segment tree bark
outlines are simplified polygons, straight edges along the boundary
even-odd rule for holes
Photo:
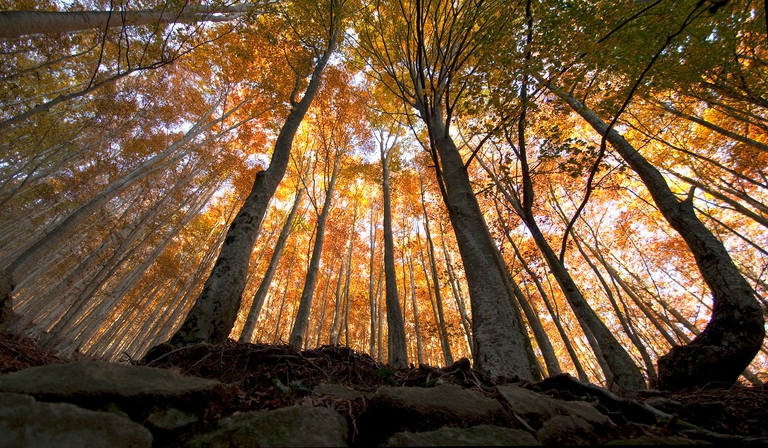
[[[89,29],[103,29],[117,27],[146,25],[153,23],[193,23],[206,21],[215,22],[228,21],[242,16],[247,12],[254,9],[256,5],[248,5],[213,8],[195,5],[179,11],[157,11],[151,10],[129,11],[78,11],[68,12],[46,11],[6,11],[0,12],[0,38],[11,39],[33,34],[50,34],[84,30]]]
[[[330,180],[329,181],[322,210],[317,223],[315,241],[301,296],[298,310],[295,319],[294,325],[290,336],[289,343],[295,347],[301,349],[308,327],[310,314],[319,268],[324,242],[326,221],[330,211],[332,199],[340,163],[341,156],[339,154],[336,158]]]
[[[430,230],[423,185],[421,191],[421,200],[424,219],[424,225],[428,248],[428,256],[430,263],[430,271],[433,279],[435,300],[437,311],[437,321],[439,336],[445,364],[445,366],[449,366],[453,364],[453,360],[450,347],[444,316],[442,300],[442,295],[440,291],[440,281],[438,275],[435,257],[435,252]],[[428,275],[425,268],[425,276],[428,277]],[[422,180],[420,175],[420,185]],[[470,329],[467,326],[466,330]],[[427,278],[428,286],[429,282]],[[467,334],[471,333],[467,331]]]
[[[483,162],[478,159],[519,216],[530,233],[578,320],[604,372],[608,388],[616,386],[623,393],[629,393],[646,388],[645,381],[634,362],[607,327],[597,315],[586,300],[564,265],[559,259],[541,231],[533,215],[532,207],[533,201],[533,186],[530,178],[522,141],[518,155],[523,175],[523,200],[519,199],[515,194],[504,187],[499,180]],[[614,380],[616,384],[609,384]]]
[[[44,257],[47,253],[67,239],[79,225],[113,198],[138,181],[167,166],[175,160],[200,146],[194,145],[183,150],[179,151],[183,146],[202,133],[210,129],[241,107],[244,103],[240,104],[226,113],[219,119],[205,123],[221,102],[219,101],[202,116],[184,136],[118,180],[112,183],[95,197],[72,212],[63,220],[50,229],[45,231],[38,237],[36,242],[4,268],[16,279],[17,283],[21,283],[27,275]]]
[[[269,167],[257,173],[250,193],[230,226],[219,256],[195,304],[182,325],[169,341],[170,346],[184,346],[202,342],[223,343],[228,337],[236,318],[245,284],[252,250],[269,203],[286,171],[294,137],[318,89],[323,70],[336,47],[338,30],[333,23],[330,32],[330,37],[322,57],[317,61],[302,99],[296,103],[292,98],[293,106],[277,137]],[[148,353],[148,358],[154,354]]]
[[[387,311],[388,339],[388,365],[397,368],[406,368],[408,363],[407,349],[402,311],[399,302],[397,286],[394,256],[394,247],[392,229],[389,165],[391,148],[385,150],[385,143],[383,138],[379,141],[383,178],[382,185],[384,210],[383,224],[384,246],[385,296]]]
[[[288,238],[291,233],[295,216],[297,212],[305,190],[304,188],[300,188],[297,194],[292,208],[280,233],[267,269],[256,293],[255,294],[239,340],[242,343],[250,343],[265,299],[270,287]]]
[[[451,138],[441,110],[436,107],[428,113],[422,109],[422,116],[429,130],[430,140],[439,156],[440,180],[444,186],[444,199],[456,237],[463,263],[469,289],[472,312],[474,355],[475,368],[484,371],[493,377],[516,376],[529,379],[534,377],[534,368],[530,363],[527,351],[532,350],[520,314],[512,310],[513,297],[509,297],[509,289],[507,283],[506,267],[490,234],[471,185],[466,168],[457,147]]]
[[[369,304],[370,326],[370,337],[369,352],[371,357],[375,357],[376,341],[376,337],[377,333],[376,329],[377,315],[377,309],[375,285],[375,249],[376,233],[373,207],[371,207],[370,224],[370,251],[369,274]]]
[[[412,254],[407,257],[408,259],[409,274],[411,289],[411,295],[414,319],[414,324],[416,336],[417,348],[417,357],[418,365],[424,364],[422,337],[419,319],[419,315],[417,295]]]
[[[660,211],[671,227],[679,233],[693,254],[702,277],[709,287],[713,297],[713,306],[711,318],[705,329],[689,345],[673,347],[667,355],[658,359],[659,387],[663,389],[674,390],[696,387],[703,387],[711,383],[733,384],[750,363],[761,347],[765,334],[763,313],[751,287],[741,275],[723,245],[696,216],[692,205],[693,191],[685,201],[679,201],[657,169],[653,166],[614,129],[606,134],[608,127],[600,117],[571,95],[549,85],[548,89],[566,102],[612,145],[628,165],[639,175]]]

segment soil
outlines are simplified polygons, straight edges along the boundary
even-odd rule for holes
[[[323,383],[335,383],[363,392],[373,392],[380,387],[388,385],[423,387],[438,381],[449,382],[490,395],[496,385],[521,382],[514,378],[494,381],[471,369],[466,359],[459,360],[452,366],[439,369],[424,365],[412,368],[394,369],[376,362],[369,356],[341,346],[324,346],[311,350],[299,351],[292,347],[257,344],[243,344],[231,341],[223,345],[203,345],[177,350],[146,364],[152,367],[170,369],[182,374],[212,379],[231,385],[237,397],[221,404],[211,418],[252,410],[268,410],[296,404],[330,405],[352,422],[365,411],[366,399],[336,400],[332,403],[320,403],[331,398],[312,396],[312,388]],[[658,391],[645,391],[636,398],[651,404],[663,403],[665,411],[701,428],[721,434],[762,438],[768,438],[768,381],[761,387],[737,385],[729,388],[692,389],[674,393]],[[37,346],[33,340],[0,332],[0,374],[46,364],[73,362]],[[546,382],[521,385],[541,388]],[[142,365],[141,361],[125,360],[133,364]]]

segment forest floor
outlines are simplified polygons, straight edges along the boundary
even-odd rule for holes
[[[362,392],[373,392],[380,387],[388,385],[423,387],[431,382],[448,382],[489,394],[493,387],[500,384],[469,368],[468,360],[460,360],[452,366],[439,369],[427,366],[404,369],[391,369],[373,360],[370,356],[339,346],[326,346],[300,352],[292,347],[257,344],[241,344],[231,341],[226,344],[215,346],[207,345],[191,347],[172,352],[147,364],[151,367],[170,369],[182,374],[217,380],[235,387],[236,398],[217,411],[222,415],[251,410],[269,410],[323,399],[311,394],[312,388],[323,383],[340,384]],[[761,387],[737,385],[727,389],[694,389],[673,393],[669,392],[649,391],[640,395],[637,401],[658,400],[660,397],[668,403],[675,403],[680,419],[704,429],[721,434],[763,438],[768,437],[768,382]],[[39,347],[32,340],[0,332],[0,375],[38,365],[73,362]],[[361,399],[334,404],[339,412],[351,419],[365,411],[366,401]],[[567,399],[558,390],[550,390],[548,394]]]

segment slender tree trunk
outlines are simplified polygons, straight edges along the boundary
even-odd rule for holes
[[[347,272],[344,286],[343,295],[344,310],[343,317],[343,328],[345,333],[346,345],[350,346],[349,337],[349,325],[348,320],[351,301],[356,291],[350,296],[350,284],[353,270],[352,269],[353,259],[356,231],[358,208],[358,196],[355,195],[352,224],[350,227],[350,232],[349,247],[347,256],[346,267]]]
[[[382,363],[383,353],[383,329],[384,325],[383,312],[382,289],[384,271],[383,266],[379,273],[379,277],[377,283],[376,300],[378,308],[377,311],[377,354],[376,358],[379,363]]]
[[[584,249],[579,242],[579,238],[574,237],[574,241],[580,254],[598,279],[604,290],[624,331],[632,342],[640,355],[645,365],[650,387],[655,389],[658,381],[656,370],[646,348],[639,339],[631,322],[633,318],[629,314],[625,314],[619,307],[613,292],[600,271],[597,267],[589,258]],[[571,229],[571,234],[576,233]]]
[[[250,193],[231,225],[216,263],[199,297],[181,327],[168,342],[172,346],[181,346],[195,344],[200,342],[223,343],[227,338],[236,319],[245,285],[252,250],[269,203],[286,171],[294,137],[318,89],[323,70],[335,48],[338,31],[333,23],[327,47],[321,58],[317,61],[310,80],[301,100],[297,103],[292,96],[293,106],[277,137],[270,165],[266,170],[257,173]],[[147,358],[151,357],[152,353],[148,353]],[[166,347],[159,350],[165,352]]]
[[[289,343],[295,347],[300,348],[306,335],[309,322],[310,314],[324,242],[326,221],[330,211],[337,176],[341,159],[340,154],[335,158],[333,170],[326,191],[324,203],[318,221],[316,228],[316,237],[306,277],[292,331],[290,336]]]
[[[375,357],[376,341],[377,333],[376,329],[377,317],[377,308],[375,286],[375,248],[376,236],[374,214],[373,206],[371,207],[370,224],[370,252],[369,275],[369,304],[370,326],[370,337],[369,352],[371,357]]]
[[[520,150],[518,154],[523,174],[523,201],[502,185],[498,178],[483,163],[484,167],[526,226],[580,323],[585,334],[589,331],[588,340],[593,344],[593,350],[600,361],[601,367],[609,370],[604,372],[609,388],[615,386],[609,380],[614,381],[620,392],[629,393],[646,388],[645,380],[633,360],[607,327],[590,306],[566,269],[549,244],[539,227],[532,213],[533,189],[528,170],[527,161],[521,137]],[[602,354],[603,360],[599,359]]]
[[[629,393],[646,388],[645,381],[635,363],[607,327],[590,306],[565,268],[542,234],[535,221],[523,219],[527,226],[565,296],[579,320],[585,332],[590,331],[594,336],[595,343],[599,346],[599,350],[605,358],[606,364],[610,371],[606,372],[606,378],[612,375],[614,380],[621,391]]]
[[[434,245],[431,236],[425,198],[424,189],[422,184],[421,193],[421,198],[424,221],[425,232],[428,248],[428,255],[430,263],[430,269],[434,286],[435,302],[437,310],[437,323],[439,336],[444,359],[445,365],[449,366],[453,364],[453,360],[450,348],[449,341],[444,316],[442,298],[440,290],[440,281],[438,275],[434,251]],[[465,326],[466,333],[470,335],[469,326]],[[426,270],[424,276],[428,277]],[[421,175],[419,178],[421,183]]]
[[[219,120],[204,124],[219,105],[218,101],[213,107],[206,112],[200,119],[183,137],[118,180],[112,183],[95,197],[71,213],[62,221],[36,238],[36,242],[22,254],[10,263],[5,269],[19,282],[55,247],[65,241],[79,225],[113,198],[138,181],[165,167],[178,157],[200,146],[196,144],[176,154],[181,148],[199,134],[213,127]],[[245,103],[242,103],[230,112],[233,112]],[[225,114],[221,119],[225,118],[230,114]]]
[[[742,135],[735,132],[729,131],[723,128],[698,117],[686,114],[683,112],[670,105],[654,99],[652,101],[666,111],[674,115],[709,129],[733,140],[743,143],[764,152],[768,152],[768,145]]]
[[[537,312],[532,305],[528,301],[526,296],[521,289],[515,283],[509,282],[515,286],[514,293],[518,303],[523,311],[536,340],[545,362],[548,376],[558,375],[562,373],[561,369],[549,337],[544,329]],[[505,238],[514,248],[516,252],[517,249],[510,235],[506,223],[502,218],[501,211],[496,202],[496,210],[503,227]],[[530,269],[525,261],[523,260],[524,269],[530,274]]]
[[[509,296],[507,269],[490,234],[471,185],[465,165],[443,119],[443,111],[436,108],[428,113],[423,106],[421,114],[429,130],[430,140],[439,158],[438,174],[446,204],[462,258],[469,288],[472,311],[473,335],[475,368],[486,372],[493,377],[506,376],[534,377],[534,367],[530,363],[528,352],[533,352],[519,312],[511,307],[514,299]]]
[[[301,187],[296,195],[294,203],[279,236],[267,269],[259,287],[255,295],[240,337],[238,342],[245,343],[250,343],[265,299],[270,287],[288,238],[291,234],[295,216],[301,202],[305,189]]]
[[[408,257],[409,274],[410,278],[412,303],[417,346],[417,355],[418,365],[424,364],[422,337],[419,319],[419,315],[417,295],[414,270],[412,255]]]
[[[472,328],[472,323],[470,318],[467,313],[460,282],[458,280],[455,275],[452,258],[450,253],[447,248],[445,241],[445,237],[442,222],[438,222],[438,226],[440,233],[440,239],[446,265],[446,269],[448,276],[448,280],[451,290],[453,296],[458,308],[462,325],[465,331],[465,338],[467,342],[470,354],[473,354],[475,349]],[[439,279],[436,279],[437,283],[436,288],[439,288]]]
[[[283,313],[287,298],[287,296],[291,286],[291,275],[296,263],[296,256],[290,258],[291,260],[285,278],[285,285],[281,299],[279,309],[275,319],[275,329],[272,343],[275,345],[279,343],[277,342],[283,340],[280,338],[281,332],[281,326]]]
[[[658,359],[659,383],[660,388],[674,390],[696,387],[702,387],[714,382],[733,384],[750,363],[761,347],[765,334],[765,320],[760,306],[751,287],[739,272],[722,243],[698,219],[692,206],[693,190],[686,201],[679,201],[657,169],[653,166],[615,130],[610,130],[603,120],[574,97],[550,85],[549,89],[567,103],[616,149],[619,154],[640,177],[647,188],[658,208],[671,227],[679,233],[694,255],[700,272],[713,295],[713,307],[711,319],[704,330],[689,345],[673,347],[668,354]]]
[[[340,260],[336,287],[334,297],[335,297],[334,306],[334,313],[329,336],[329,342],[331,345],[335,345],[339,344],[341,333],[343,315],[342,311],[343,303],[343,282],[347,266],[344,259],[342,257]]]
[[[402,311],[399,302],[396,278],[394,255],[394,245],[392,231],[391,202],[389,178],[389,156],[391,149],[387,151],[384,147],[385,143],[382,138],[380,146],[383,180],[382,186],[384,209],[383,225],[384,245],[384,265],[386,288],[387,320],[388,328],[388,362],[390,366],[397,368],[407,367],[408,363],[407,349]]]
[[[0,12],[0,38],[7,39],[36,34],[50,34],[91,29],[103,29],[115,27],[136,26],[156,23],[160,24],[171,23],[193,23],[206,21],[215,22],[228,21],[242,16],[247,12],[254,9],[256,5],[248,5],[214,8],[192,5],[182,10],[98,11],[79,11],[67,12],[45,11],[6,11]]]

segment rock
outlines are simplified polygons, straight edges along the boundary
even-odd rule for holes
[[[162,447],[178,437],[187,425],[198,421],[203,413],[211,407],[224,406],[235,398],[234,390],[216,381],[185,376],[163,369],[116,364],[100,361],[83,360],[75,363],[34,367],[0,376],[0,392],[22,393],[35,397],[38,401],[55,402],[65,402],[96,411],[105,411],[117,416],[125,416],[136,422],[144,424],[151,430],[156,444]]]
[[[199,418],[196,414],[184,412],[178,409],[172,407],[167,409],[163,409],[152,413],[147,417],[146,422],[153,427],[164,430],[171,431],[179,429],[191,424],[197,422]]]
[[[435,430],[446,425],[466,427],[483,424],[507,426],[511,423],[501,404],[496,400],[490,399],[475,391],[465,389],[452,384],[444,384],[433,388],[403,387],[385,387],[378,390],[370,399],[370,403],[365,413],[358,417],[356,427],[361,432],[357,440],[362,445],[369,445],[381,443],[396,432],[407,431],[424,431]]]
[[[433,431],[414,433],[405,431],[397,433],[389,439],[387,446],[532,446],[541,445],[538,440],[529,433],[523,430],[485,425],[480,425],[467,428],[446,427]]]
[[[537,430],[536,436],[541,443],[547,445],[564,445],[595,444],[615,436],[611,420],[605,415],[601,413],[591,404],[580,401],[563,401],[516,386],[498,386],[499,393],[506,399],[513,411],[520,415],[531,427]]]
[[[151,447],[153,438],[150,432],[142,426],[127,419],[110,413],[87,410],[68,403],[48,403],[38,402],[30,395],[0,393],[0,447],[45,447],[103,447],[107,448],[136,447]]]
[[[347,446],[346,440],[348,433],[347,422],[336,412],[326,408],[299,406],[292,406],[265,412],[255,411],[239,414],[220,420],[215,430],[197,435],[185,445],[190,448],[206,447],[217,448],[241,448],[267,446]]]
[[[499,386],[498,391],[507,401],[512,409],[522,417],[535,429],[541,428],[546,421],[561,415],[570,415],[578,417],[591,425],[602,426],[608,426],[612,423],[609,418],[596,409],[593,405],[580,401],[563,401],[516,386]]]
[[[87,408],[97,410],[113,403],[133,417],[138,409],[145,411],[158,404],[164,405],[177,402],[192,403],[190,402],[206,403],[206,398],[220,398],[227,394],[226,388],[219,382],[200,378],[188,377],[163,369],[124,365],[100,361],[83,360],[75,363],[34,367],[11,373],[0,377],[0,392],[21,393],[31,395],[40,401],[69,402]]]
[[[333,398],[347,400],[351,401],[361,397],[368,399],[370,399],[373,394],[355,390],[338,384],[321,384],[314,387],[313,392],[314,395],[327,395]]]
[[[599,443],[602,438],[601,434],[596,433],[594,426],[585,420],[579,417],[571,415],[558,415],[546,421],[536,434],[537,439],[544,445],[553,445],[557,446],[570,445],[594,445]]]
[[[627,439],[619,439],[610,441],[604,444],[607,445],[673,445],[712,444],[708,442],[696,441],[684,437],[676,436],[666,436],[644,435],[635,438]]]

